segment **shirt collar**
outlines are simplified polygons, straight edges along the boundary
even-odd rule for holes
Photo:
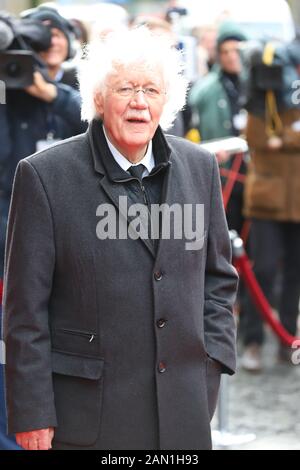
[[[102,174],[106,174],[109,179],[115,182],[127,181],[133,178],[129,173],[123,170],[113,157],[104,134],[102,123],[101,119],[93,119],[89,125],[87,133],[92,152],[95,170],[96,171]],[[162,170],[166,170],[171,164],[171,148],[167,142],[165,137],[159,125],[152,140],[152,149],[155,161],[155,166],[149,176],[153,175]]]
[[[149,175],[155,165],[154,155],[152,149],[152,139],[148,144],[147,150],[145,155],[142,160],[135,164],[132,163],[120,153],[116,147],[112,144],[107,135],[104,125],[103,126],[103,131],[109,148],[115,160],[118,164],[124,171],[128,171],[131,166],[135,166],[140,164],[144,165],[146,169],[144,172],[143,176]]]

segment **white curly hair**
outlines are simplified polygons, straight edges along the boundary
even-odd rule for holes
[[[107,78],[116,71],[118,67],[127,67],[138,64],[143,64],[150,69],[157,66],[161,67],[166,93],[166,100],[160,121],[161,127],[165,130],[171,127],[177,114],[185,105],[188,83],[183,74],[183,61],[181,53],[171,46],[170,42],[167,38],[152,33],[145,25],[130,30],[114,31],[101,40],[94,41],[86,47],[84,58],[81,61],[78,74],[82,101],[82,119],[89,122],[94,118],[98,116],[95,105],[94,98],[97,93],[103,93]]]

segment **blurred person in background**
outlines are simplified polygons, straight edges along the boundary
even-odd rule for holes
[[[247,38],[238,25],[227,21],[219,27],[217,39],[217,49],[218,67],[196,82],[189,93],[189,102],[197,117],[201,141],[205,141],[232,136],[239,136],[243,130],[246,124],[243,111],[244,103],[244,93],[242,73],[242,63],[240,55],[240,43]],[[243,193],[243,185],[236,181],[227,209],[227,217],[229,228],[237,230],[240,234],[244,221],[242,215]],[[234,159],[221,150],[217,155],[220,165],[230,170]],[[243,167],[240,171],[246,171]]]
[[[69,23],[52,8],[40,7],[29,13],[26,17],[39,20],[51,28],[51,47],[39,55],[46,65],[47,73],[46,77],[38,70],[34,72],[34,83],[24,90],[10,89],[6,91],[6,104],[0,105],[0,116],[2,124],[0,131],[0,140],[1,144],[0,153],[1,170],[0,175],[1,191],[0,216],[1,220],[0,265],[0,279],[2,276],[5,230],[14,172],[19,160],[46,146],[50,145],[59,140],[81,133],[86,129],[86,125],[81,121],[80,112],[81,105],[79,91],[68,85],[63,83],[64,75],[62,64],[72,56],[72,36],[69,29]],[[75,87],[75,74],[73,82]]]
[[[84,54],[84,50],[85,46],[89,43],[89,28],[87,24],[77,19],[70,19],[69,23],[72,29],[72,35],[70,39],[72,38],[72,44],[75,37],[76,41],[71,51],[70,57],[62,64],[60,75],[61,75],[60,82],[69,85],[75,89],[79,91],[78,71],[78,67],[81,59]]]
[[[211,71],[217,60],[217,27],[213,25],[205,25],[193,29],[192,34],[197,40],[197,47],[198,69],[198,73],[199,77],[205,76],[209,72]]]
[[[75,26],[72,22],[61,16],[55,8],[43,6],[23,12],[22,17],[40,21],[51,28],[51,46],[48,50],[40,52],[40,58],[46,63],[48,78],[51,80],[69,85],[78,90],[77,70],[73,67],[66,68],[65,64],[71,63],[71,59],[75,57],[76,51],[76,42],[81,33],[79,29],[79,25]]]
[[[27,17],[37,19],[51,28],[51,47],[46,51],[40,53],[40,57],[46,65],[47,77],[39,71],[34,71],[34,83],[24,90],[10,89],[6,91],[6,104],[0,104],[0,249],[0,284],[2,284],[4,256],[5,234],[14,173],[19,160],[57,141],[83,132],[87,128],[80,118],[80,93],[72,87],[76,87],[76,80],[74,72],[66,74],[61,65],[72,56],[73,41],[72,26],[53,9],[41,7],[30,12]],[[2,400],[3,390],[2,378],[0,376],[0,448],[16,448],[6,436],[4,405]],[[33,196],[32,204],[36,203]]]
[[[296,336],[299,310],[300,284],[300,109],[299,90],[295,89],[295,84],[299,83],[300,61],[300,52],[299,40],[287,45],[267,43],[260,52],[258,64],[260,80],[256,83],[257,73],[250,76],[249,94],[247,107],[249,112],[246,134],[251,155],[245,186],[245,196],[244,215],[251,219],[250,251],[255,275],[270,304],[274,306],[274,289],[280,271],[280,288],[278,304],[278,312],[282,324],[290,335]],[[244,369],[254,372],[260,371],[263,367],[262,348],[265,338],[263,320],[255,305],[250,298],[245,298],[246,302],[242,309],[241,327],[244,349],[241,362]],[[291,363],[292,348],[280,343],[278,353],[278,360]],[[282,71],[280,77],[277,68],[280,64]]]

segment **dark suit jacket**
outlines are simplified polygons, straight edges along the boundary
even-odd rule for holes
[[[210,420],[216,399],[220,369],[217,360],[229,374],[235,370],[235,329],[232,309],[238,277],[231,263],[231,251],[222,202],[217,164],[215,158],[195,145],[176,137],[167,136],[171,164],[166,175],[165,203],[203,203],[205,210],[205,236],[203,249],[196,251],[186,251],[184,239],[160,240],[157,255],[148,240],[99,240],[96,236],[96,208],[102,203],[118,204],[118,196],[126,193],[122,185],[113,183],[107,176],[91,137],[90,131],[23,160],[17,170],[9,221],[5,270],[4,333],[7,350],[6,382],[9,432],[17,432],[55,426],[55,448],[135,449],[207,449],[211,447]],[[159,128],[155,138],[164,139]],[[159,319],[165,319],[165,326],[160,327]]]

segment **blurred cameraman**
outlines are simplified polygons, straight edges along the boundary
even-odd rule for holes
[[[80,114],[81,109],[79,92],[75,88],[63,83],[64,75],[62,64],[73,56],[72,31],[72,25],[58,13],[55,9],[41,6],[28,12],[23,18],[29,18],[40,22],[51,29],[51,43],[48,49],[38,53],[39,58],[45,63],[45,71],[41,69],[35,71],[33,75],[33,84],[23,89],[6,89],[6,105],[0,104],[0,140],[1,144],[0,153],[0,188],[1,192],[0,207],[0,279],[3,272],[3,258],[6,222],[14,173],[19,160],[60,140],[86,131],[86,125],[81,120]]]
[[[76,53],[74,42],[77,36],[76,32],[78,28],[72,23],[63,17],[53,8],[41,6],[35,9],[25,11],[22,17],[40,21],[45,25],[51,28],[51,47],[45,51],[41,51],[39,55],[46,65],[49,78],[56,81],[67,84],[78,90],[77,70],[73,67],[61,67],[65,62],[73,59]]]
[[[6,104],[0,104],[0,252],[0,284],[3,273],[4,251],[6,225],[14,173],[19,160],[50,145],[56,141],[84,132],[86,128],[80,117],[81,105],[79,93],[76,88],[76,74],[70,70],[66,73],[62,68],[62,64],[73,56],[73,36],[71,24],[52,8],[40,7],[28,12],[26,17],[40,22],[51,30],[51,43],[48,49],[38,53],[37,64],[41,58],[43,63],[38,66],[33,75],[33,83],[24,89],[6,88]],[[6,436],[6,425],[3,396],[2,368],[0,364],[0,449],[17,449],[16,444]],[[15,50],[14,30],[10,31],[5,22],[4,33],[8,31],[7,35],[3,34],[0,38],[0,49],[5,47],[5,39],[13,44]],[[22,45],[26,46],[27,42],[22,40]],[[22,21],[27,21],[22,19],[18,24],[22,26]],[[45,63],[45,67],[39,66]]]

